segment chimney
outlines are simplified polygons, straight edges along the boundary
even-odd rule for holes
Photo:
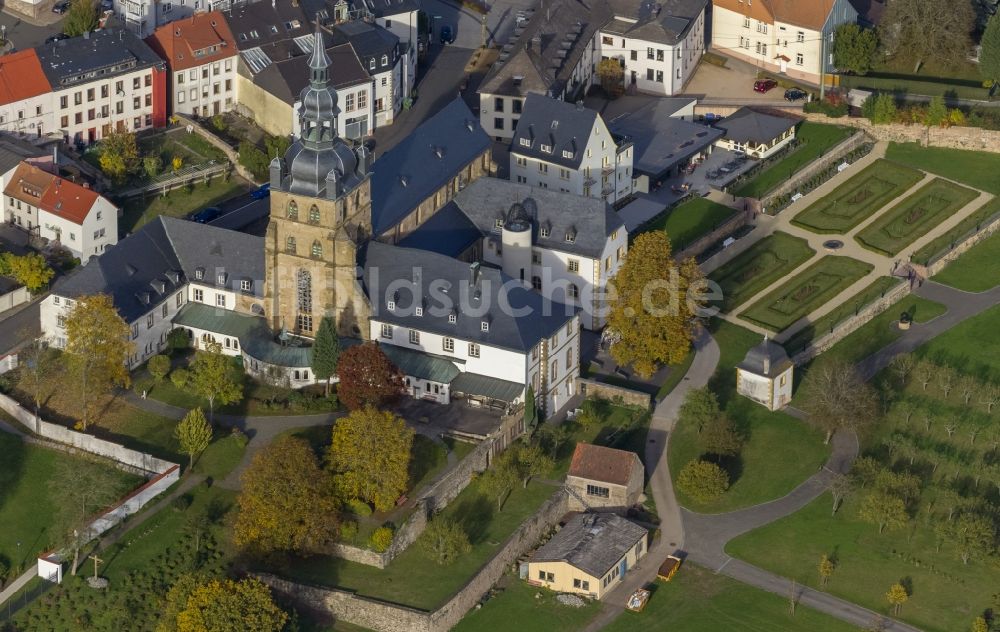
[[[478,262],[474,262],[469,266],[470,270],[470,282],[473,287],[477,287],[479,283],[480,269],[480,265]]]
[[[92,187],[90,187],[90,183],[85,181],[85,182],[82,183],[83,188],[88,190]]]

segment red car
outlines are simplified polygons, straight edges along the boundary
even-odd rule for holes
[[[756,80],[753,87],[754,92],[765,93],[774,88],[778,85],[777,81],[770,79]]]

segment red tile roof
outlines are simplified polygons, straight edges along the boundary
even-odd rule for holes
[[[23,162],[18,165],[3,194],[22,200],[79,225],[83,223],[99,196],[95,191],[45,171],[35,166]]]
[[[43,71],[38,57],[34,49],[27,49],[0,57],[0,105],[4,105],[50,92],[51,86]]]
[[[568,475],[585,479],[622,485],[627,485],[634,465],[638,460],[638,456],[632,452],[583,443],[578,443],[572,459]]]
[[[238,52],[235,40],[222,13],[215,11],[206,13],[196,13],[189,17],[169,23],[157,29],[146,41],[167,63],[172,71],[183,70],[235,56]],[[206,50],[213,46],[217,47],[212,53]],[[196,55],[196,51],[206,51],[200,56]]]

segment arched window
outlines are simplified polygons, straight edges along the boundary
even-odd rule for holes
[[[323,253],[322,252],[322,244],[317,240],[313,242],[311,250],[311,254],[313,258],[321,258]]]
[[[317,205],[313,204],[310,208],[309,213],[309,223],[314,224],[318,224],[320,221],[320,212]]]
[[[296,254],[296,240],[294,236],[290,236],[286,238],[286,252],[292,254]]]
[[[388,64],[388,57],[387,55],[383,55],[381,60],[381,64],[384,66]]]
[[[312,314],[312,302],[311,279],[311,275],[309,271],[300,268],[297,272],[297,303],[298,311],[307,314]]]
[[[298,219],[298,211],[296,201],[292,200],[288,202],[287,212],[287,216],[289,219],[296,220]]]

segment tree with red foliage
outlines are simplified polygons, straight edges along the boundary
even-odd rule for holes
[[[337,388],[338,398],[348,409],[355,410],[368,405],[380,407],[393,403],[405,392],[403,375],[376,343],[366,343],[348,348],[342,353],[338,366],[339,383]]]

